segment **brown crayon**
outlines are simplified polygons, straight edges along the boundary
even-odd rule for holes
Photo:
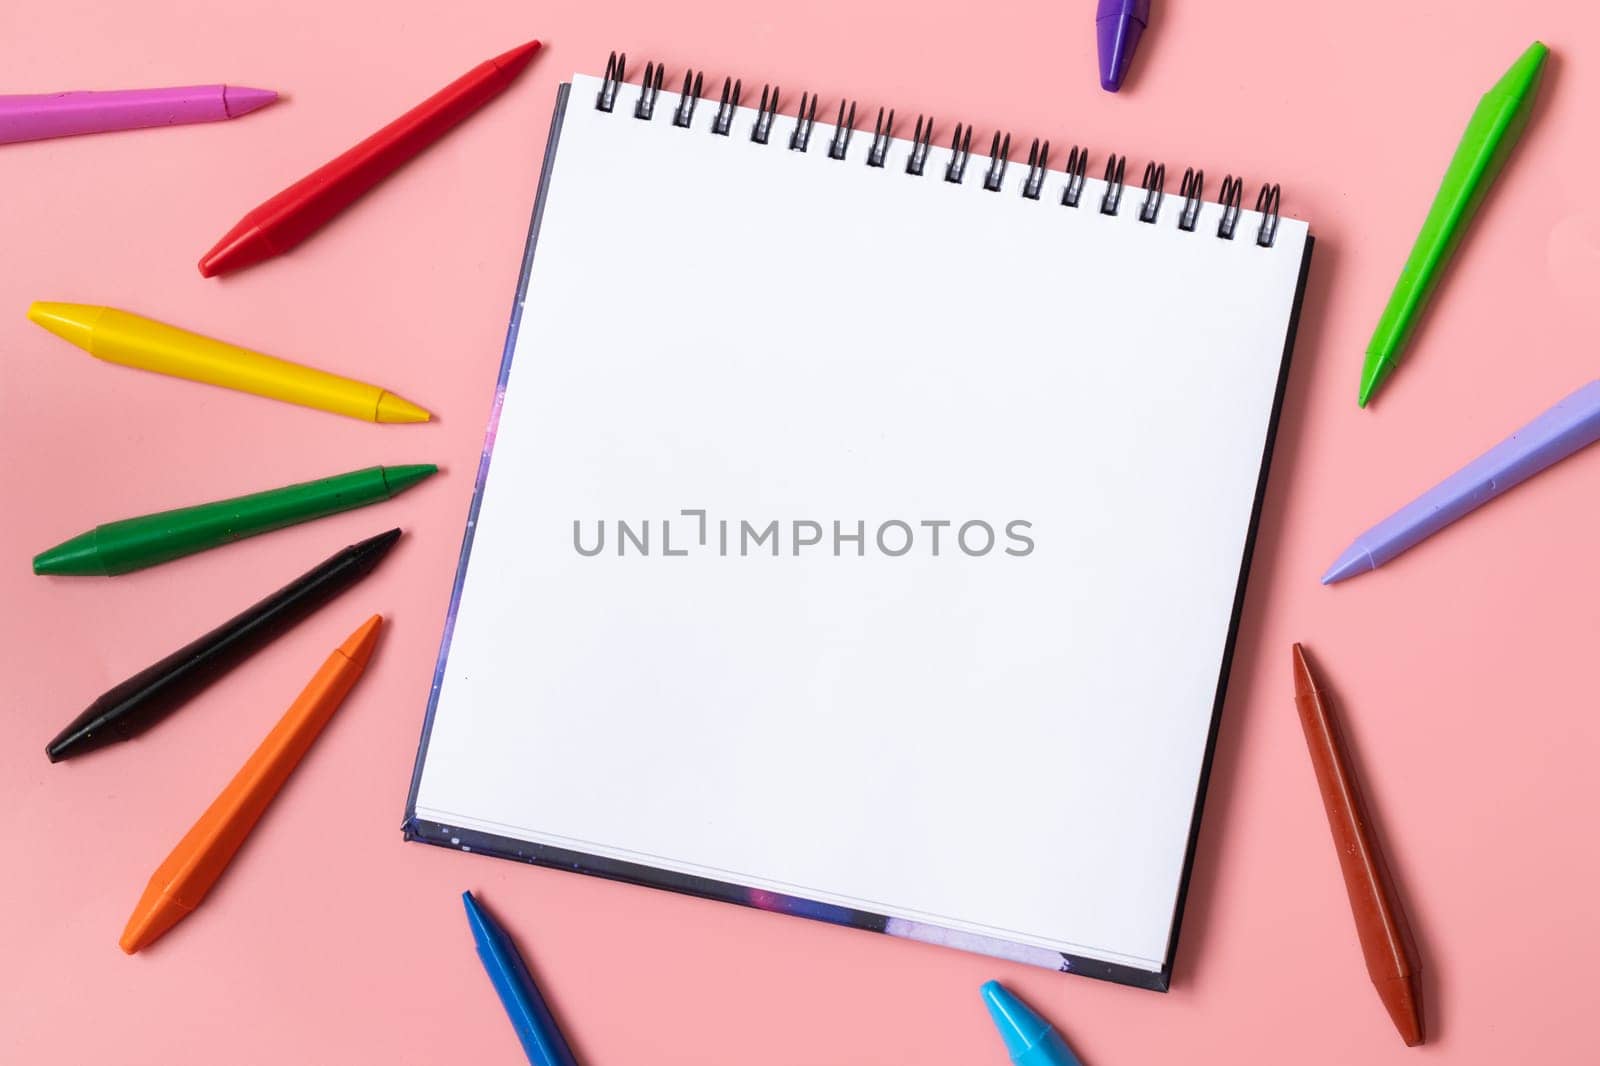
[[[1337,852],[1368,972],[1396,1028],[1408,1047],[1424,1043],[1424,1033],[1420,969],[1415,944],[1392,878],[1378,845],[1344,740],[1329,703],[1313,677],[1301,644],[1293,645],[1296,704]]]

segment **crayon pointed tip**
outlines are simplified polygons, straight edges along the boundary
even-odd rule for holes
[[[1371,398],[1393,369],[1394,364],[1393,360],[1369,354],[1363,364],[1358,396],[1358,406],[1365,408]]]
[[[59,733],[46,746],[45,753],[50,763],[54,764],[102,746],[108,740],[91,727],[80,726],[75,722]]]
[[[345,552],[362,575],[369,573],[379,565],[402,536],[402,530],[398,527],[365,539],[349,546]]]
[[[474,939],[481,952],[492,952],[499,928],[470,890],[462,893],[463,903]]]
[[[359,667],[364,667],[370,658],[377,641],[383,620],[381,615],[375,614],[362,623],[344,642],[337,651]]]
[[[1425,1033],[1420,982],[1416,973],[1383,982],[1379,988],[1380,996],[1395,1026],[1406,1046],[1417,1046],[1425,1042]]]
[[[209,278],[239,270],[269,258],[276,252],[259,228],[252,224],[237,226],[231,230],[201,258],[197,267],[203,277]]]
[[[1351,577],[1376,569],[1376,564],[1367,549],[1358,542],[1350,546],[1322,576],[1321,583],[1327,585],[1339,582]]]
[[[412,464],[410,465],[388,466],[383,468],[383,477],[391,498],[437,473],[438,467],[433,464]]]
[[[540,40],[531,40],[494,58],[491,62],[511,77],[518,75],[531,61],[533,57],[543,46]]]
[[[1149,7],[1148,0],[1101,0],[1096,18],[1098,55],[1101,87],[1108,92],[1118,92],[1123,85],[1134,53],[1148,21]]]
[[[66,576],[105,576],[107,572],[98,550],[97,535],[94,529],[63,542],[36,555],[32,561],[33,572],[37,575]]]
[[[1496,84],[1492,92],[1498,93],[1525,94],[1535,87],[1542,74],[1550,53],[1548,47],[1541,42],[1536,40],[1522,53]]]
[[[380,558],[393,548],[402,535],[402,530],[399,526],[385,532],[363,540],[351,546],[359,552],[371,553]]]
[[[236,118],[270,105],[280,97],[276,91],[246,87],[224,86],[223,92],[224,106],[229,118]]]
[[[154,885],[147,889],[129,920],[119,940],[119,946],[127,954],[132,955],[153,943],[173,927],[193,909],[164,893]]]
[[[1294,677],[1296,696],[1301,697],[1313,695],[1316,690],[1316,685],[1302,644],[1295,642],[1292,648],[1292,665]]]
[[[36,324],[80,348],[91,353],[94,328],[104,309],[96,306],[59,302],[34,301],[29,307],[27,317]]]
[[[999,1033],[1012,1060],[1021,1061],[1050,1031],[1048,1024],[1012,993],[996,981],[988,981],[981,988],[981,993],[992,1022]]]
[[[1082,1066],[1079,1061],[1056,1031],[1019,999],[996,981],[989,981],[983,985],[981,991],[992,1021],[1001,1036],[1010,1057],[1014,1063],[1050,1063],[1056,1066]]]
[[[395,424],[428,422],[432,417],[428,411],[393,393],[385,392],[380,396],[376,409],[374,420],[379,423]]]

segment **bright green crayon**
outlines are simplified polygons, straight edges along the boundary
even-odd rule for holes
[[[1359,403],[1363,408],[1397,363],[1423,309],[1464,232],[1525,127],[1548,54],[1548,48],[1536,40],[1483,97],[1472,116],[1368,346],[1361,375]]]
[[[370,468],[239,497],[136,517],[101,525],[41,553],[32,560],[35,575],[117,575],[145,568],[261,533],[389,499],[437,472],[436,465],[425,464]]]

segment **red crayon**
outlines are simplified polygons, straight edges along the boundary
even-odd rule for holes
[[[292,249],[336,216],[350,204],[504,90],[530,62],[541,42],[533,40],[479,65],[352,148],[249,212],[199,262],[200,273],[207,278],[241,269]]]

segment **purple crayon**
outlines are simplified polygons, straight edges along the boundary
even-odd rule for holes
[[[1096,19],[1101,87],[1110,92],[1117,92],[1123,84],[1134,52],[1149,21],[1150,0],[1099,0]]]
[[[1377,567],[1507,490],[1600,439],[1600,380],[1582,387],[1414,501],[1359,536],[1322,577],[1322,584],[1331,584]]]
[[[269,105],[279,97],[274,91],[223,85],[208,85],[155,89],[71,92],[25,95],[0,95],[0,144],[127,129],[216,121],[235,118]]]

